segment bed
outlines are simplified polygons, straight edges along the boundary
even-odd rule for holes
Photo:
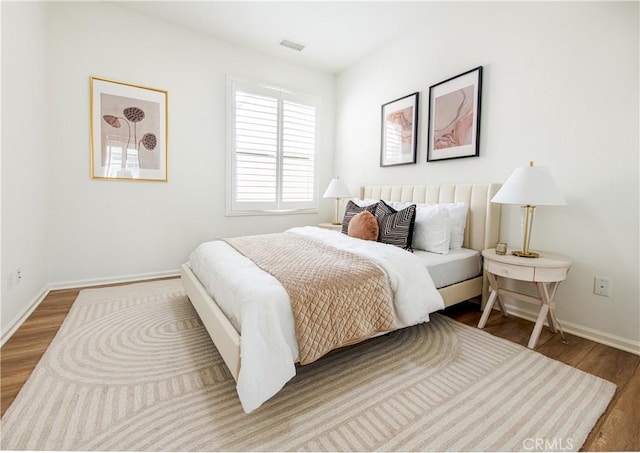
[[[202,283],[187,262],[182,267],[182,281],[188,296],[236,382],[240,398],[245,412],[250,412],[276,393],[295,373],[289,363],[279,363],[279,354],[268,360],[264,356],[272,352],[265,349],[251,352],[246,345],[254,335],[252,328],[241,338],[239,323],[227,309],[223,310],[211,295],[209,282]],[[388,186],[365,186],[360,188],[359,199],[380,199],[393,202],[405,202],[431,204],[464,202],[469,205],[464,232],[463,251],[479,252],[486,248],[493,247],[498,240],[500,217],[500,205],[490,203],[491,199],[499,188],[499,184],[454,184],[419,186],[396,185]],[[463,281],[437,288],[445,307],[474,298],[485,300],[488,293],[488,283],[481,273]],[[323,240],[328,235],[334,235],[338,239],[339,233],[327,231],[312,231],[312,226],[296,230],[298,234],[313,234],[315,239]],[[446,261],[439,264],[441,276],[446,281],[448,265]],[[262,381],[270,381],[273,374],[273,382],[267,389],[257,388],[262,386]],[[223,257],[225,263],[230,263],[236,256]],[[418,253],[411,259],[430,259]],[[225,264],[219,271],[225,273],[231,264]],[[229,288],[227,298],[232,296],[233,288]],[[246,320],[242,322],[251,325],[252,320]],[[241,357],[243,341],[246,347]],[[282,349],[283,345],[276,345],[274,349]],[[263,277],[255,273],[257,281]],[[217,280],[226,280],[223,275]],[[219,241],[212,241],[219,247]],[[416,267],[424,266],[418,263]]]

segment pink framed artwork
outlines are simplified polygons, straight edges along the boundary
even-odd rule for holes
[[[429,117],[427,162],[434,161],[479,156],[480,109],[481,105],[482,79],[482,65],[466,72],[431,86],[429,90]]]
[[[382,105],[381,144],[380,166],[384,167],[390,166],[416,163],[417,137],[418,113],[418,103],[419,93],[417,92]]]

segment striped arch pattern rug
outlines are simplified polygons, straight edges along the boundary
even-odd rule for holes
[[[109,288],[82,290],[58,334],[1,422],[3,450],[213,451],[277,451],[300,450],[327,451],[539,451],[541,446],[556,450],[578,450],[615,393],[615,385],[510,342],[436,314],[429,323],[408,328],[334,352],[312,364],[299,368],[297,376],[277,395],[250,415],[242,412],[233,381],[177,279]]]

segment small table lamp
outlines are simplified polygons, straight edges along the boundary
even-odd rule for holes
[[[340,180],[337,177],[332,179],[325,192],[323,198],[336,198],[336,213],[334,222],[331,223],[335,225],[340,225],[341,223],[339,219],[339,202],[340,198],[351,198],[352,196],[349,190],[345,184]]]
[[[513,255],[530,258],[537,258],[539,254],[529,250],[534,210],[536,206],[545,205],[566,205],[564,198],[552,178],[546,167],[540,166],[533,166],[532,160],[528,166],[516,168],[491,201],[496,203],[509,204],[520,204],[525,211],[525,227],[523,247],[522,251],[512,251]]]

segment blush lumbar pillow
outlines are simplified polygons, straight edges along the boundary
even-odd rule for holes
[[[377,219],[370,211],[362,211],[352,217],[348,224],[348,236],[366,240],[376,241],[378,237],[379,228]]]

